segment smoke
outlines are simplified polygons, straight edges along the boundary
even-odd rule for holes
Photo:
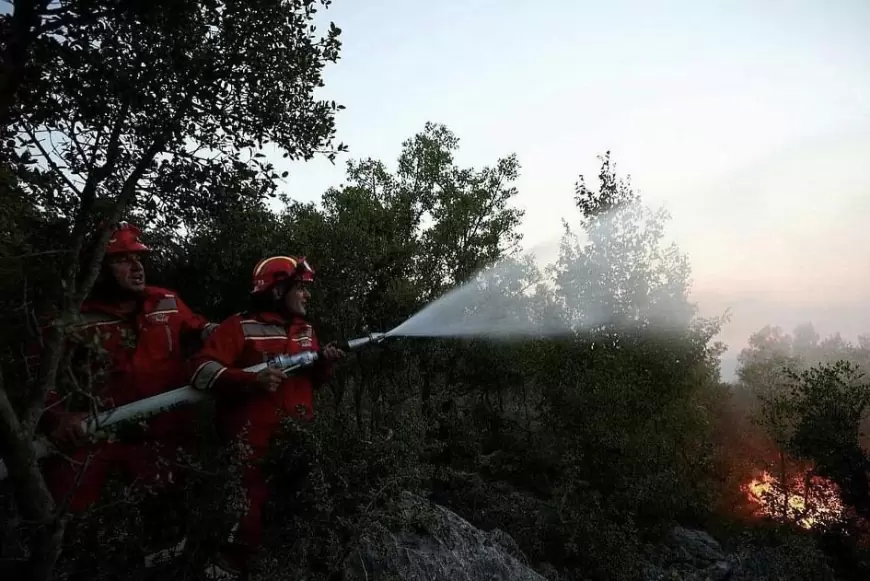
[[[870,133],[815,138],[730,174],[674,189],[671,181],[653,187],[663,193],[657,200],[666,203],[674,218],[668,229],[681,248],[688,253],[693,273],[692,300],[698,304],[701,315],[712,316],[730,312],[730,320],[718,338],[730,346],[723,358],[723,376],[733,380],[739,352],[746,346],[750,335],[767,325],[779,326],[788,333],[801,324],[811,322],[823,338],[839,332],[845,340],[855,341],[860,334],[870,332],[870,174],[865,168],[870,151]]]

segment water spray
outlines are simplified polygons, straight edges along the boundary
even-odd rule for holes
[[[189,385],[110,409],[82,421],[82,429],[87,434],[96,434],[102,430],[118,423],[134,420],[140,421],[185,405],[194,404],[209,398],[208,393]],[[245,368],[246,372],[257,373],[268,367],[281,370],[286,375],[290,375],[302,369],[310,367],[321,358],[321,354],[314,351],[307,351],[291,355],[278,355],[266,362]],[[337,347],[347,352],[356,351],[365,347],[382,343],[390,333],[372,333],[365,336],[337,343]],[[39,438],[34,443],[36,458],[40,459],[55,451],[52,445],[46,438]],[[0,459],[0,481],[7,477],[8,471],[4,463]]]

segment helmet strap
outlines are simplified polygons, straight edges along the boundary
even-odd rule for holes
[[[279,281],[273,286],[273,299],[278,312],[285,316],[289,315],[285,302],[286,297],[292,287],[293,283],[292,279],[287,278]]]

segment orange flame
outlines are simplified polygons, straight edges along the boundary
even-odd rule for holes
[[[754,479],[744,487],[750,501],[758,507],[756,512],[765,516],[777,519],[790,521],[807,529],[841,520],[845,512],[840,500],[836,484],[826,479],[816,476],[808,476],[808,473],[794,477],[788,487],[783,487],[777,479],[767,472],[763,472],[759,477]]]

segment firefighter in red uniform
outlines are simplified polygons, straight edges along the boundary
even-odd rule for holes
[[[194,432],[194,421],[191,409],[181,409],[151,418],[132,441],[119,440],[87,443],[81,424],[91,410],[118,406],[185,385],[188,376],[181,345],[194,334],[202,341],[216,326],[190,310],[174,292],[147,285],[141,255],[150,251],[139,239],[140,229],[121,221],[107,246],[101,273],[92,293],[82,306],[80,322],[69,345],[71,365],[80,379],[92,377],[89,396],[73,393],[63,399],[56,391],[50,392],[40,427],[67,456],[54,456],[46,460],[44,471],[49,488],[58,504],[69,495],[68,510],[74,514],[83,512],[98,501],[104,482],[111,471],[119,470],[126,479],[152,484],[170,482],[178,476],[177,471],[161,468],[164,460],[171,462],[178,447],[185,447]],[[94,362],[93,345],[102,346],[102,361]]]
[[[238,524],[231,543],[226,546],[217,565],[232,575],[244,575],[249,555],[260,547],[263,509],[268,493],[266,479],[259,465],[285,414],[300,419],[311,419],[313,415],[313,388],[329,379],[335,361],[346,354],[332,343],[322,349],[311,325],[305,317],[309,295],[308,285],[314,281],[314,271],[304,258],[277,256],[260,260],[253,271],[252,311],[232,316],[223,322],[208,338],[202,351],[192,359],[192,385],[216,396],[218,429],[226,443],[242,437],[247,448],[243,481],[248,507]],[[246,372],[244,368],[262,363],[279,354],[293,355],[305,351],[320,352],[322,356],[311,369],[286,376],[279,370],[268,368],[258,373]]]

